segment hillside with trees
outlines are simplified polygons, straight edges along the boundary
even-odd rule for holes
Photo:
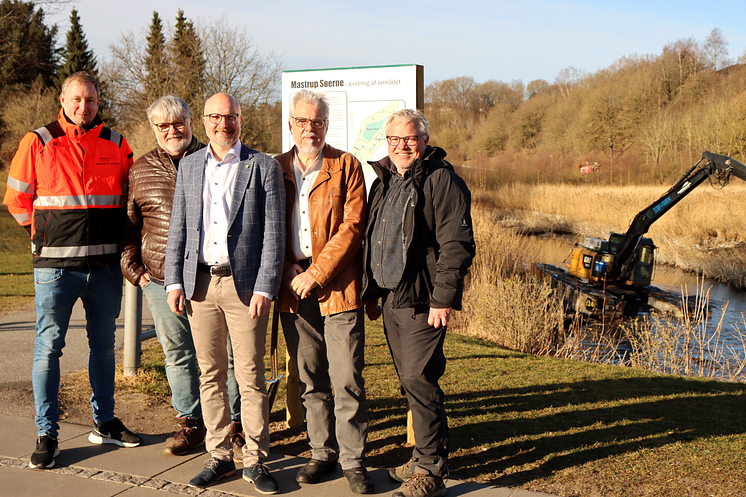
[[[716,27],[703,43],[687,38],[667,44],[659,55],[630,55],[591,75],[573,67],[562,70],[552,83],[542,80],[531,81],[525,87],[520,80],[509,83],[490,81],[479,84],[467,76],[431,83],[426,89],[426,113],[431,123],[431,141],[447,150],[454,162],[493,172],[498,179],[523,182],[588,181],[617,184],[669,182],[697,160],[705,150],[728,155],[742,161],[746,160],[746,65],[731,63],[727,56],[727,43]],[[578,165],[598,163],[598,174],[581,177]]]

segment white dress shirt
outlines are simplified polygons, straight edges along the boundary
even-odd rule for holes
[[[209,266],[226,266],[230,264],[227,245],[228,223],[233,192],[240,158],[241,143],[239,139],[220,161],[214,156],[210,145],[207,151],[202,195],[203,205],[203,214],[200,244],[199,262]]]
[[[323,147],[310,166],[309,165],[304,172],[298,162],[297,151],[296,147],[293,157],[293,168],[297,194],[292,217],[292,222],[293,246],[294,254],[298,260],[312,258],[311,231],[310,220],[308,208],[309,206],[309,194],[316,180],[323,162]]]

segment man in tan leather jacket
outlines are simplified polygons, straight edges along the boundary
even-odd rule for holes
[[[364,465],[368,418],[362,370],[364,366],[364,307],[360,297],[362,272],[361,245],[365,224],[365,188],[362,167],[354,156],[325,144],[330,104],[323,94],[302,90],[291,96],[289,124],[295,145],[292,150],[277,157],[283,169],[287,207],[287,230],[286,257],[279,299],[282,325],[290,353],[297,360],[302,398],[306,413],[309,442],[312,449],[311,460],[297,473],[296,480],[301,484],[316,483],[340,463],[353,493],[371,493],[373,484]]]

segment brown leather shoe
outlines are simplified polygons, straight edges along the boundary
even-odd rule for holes
[[[242,451],[245,444],[245,439],[242,428],[242,422],[233,422],[230,426],[229,438],[232,445],[233,451],[233,461],[242,463],[243,457],[243,453]]]
[[[164,454],[175,455],[179,456],[187,454],[193,447],[203,442],[205,437],[205,426],[202,418],[195,419],[183,418],[176,418],[180,429],[174,434],[172,439],[167,443],[164,449]]]

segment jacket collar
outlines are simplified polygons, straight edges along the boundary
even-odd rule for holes
[[[338,172],[341,168],[339,160],[342,152],[325,142],[323,149],[323,162],[318,174]],[[293,164],[293,157],[297,146],[293,146],[291,150],[275,157],[281,165],[284,179],[290,181],[294,181]]]
[[[104,124],[98,113],[95,117],[92,123],[87,129],[76,124],[64,113],[64,109],[61,108],[58,115],[58,122],[66,134],[82,134],[92,130],[98,126]]]

